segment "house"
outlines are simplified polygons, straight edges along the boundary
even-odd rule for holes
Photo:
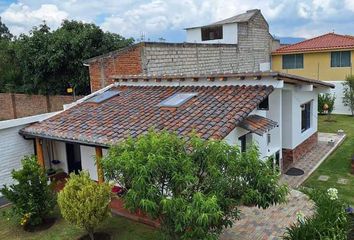
[[[88,170],[94,180],[104,181],[99,160],[107,153],[107,149],[113,144],[118,143],[130,136],[135,137],[145,133],[151,128],[175,132],[185,137],[194,132],[204,139],[222,139],[232,145],[239,145],[244,152],[252,142],[258,144],[262,160],[272,157],[274,161],[283,171],[300,158],[317,143],[317,95],[335,86],[329,83],[277,72],[257,72],[253,73],[223,73],[188,75],[112,75],[111,78],[114,83],[79,100],[59,114],[21,129],[20,134],[30,141],[35,140],[39,162],[46,167],[62,168],[66,173],[84,169]],[[43,146],[51,146],[48,150]],[[57,164],[53,166],[53,159]]]
[[[52,113],[48,113],[15,119],[9,120],[0,121],[0,150],[1,154],[0,159],[0,186],[11,184],[14,182],[11,176],[12,169],[19,169],[21,166],[21,159],[26,155],[31,155],[35,154],[35,144],[33,140],[28,140],[19,135],[18,132],[23,128],[31,124],[45,119],[57,113],[56,112]],[[1,192],[0,195],[1,198]]]
[[[251,10],[244,13],[222,21],[210,25],[222,32],[222,38],[215,41],[204,41],[191,37],[197,35],[193,32],[198,32],[197,37],[201,38],[201,31],[211,27],[187,28],[187,41],[183,43],[169,43],[147,42],[138,43],[128,47],[86,60],[85,65],[89,67],[91,90],[94,92],[112,83],[111,75],[120,75],[147,74],[151,75],[174,74],[202,74],[216,72],[243,72],[266,71],[270,69],[271,51],[280,44],[273,38],[269,32],[269,27],[260,10]],[[214,34],[210,31],[209,35]]]
[[[350,114],[349,109],[343,105],[342,101],[343,95],[343,86],[342,84],[347,75],[353,75],[354,47],[354,36],[342,35],[333,33],[329,33],[297,43],[279,48],[272,52],[272,70],[296,75],[319,80],[327,81],[335,85],[335,87],[332,91],[336,96],[334,113],[345,114]]]

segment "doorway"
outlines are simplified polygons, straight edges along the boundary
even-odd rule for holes
[[[73,172],[78,173],[82,170],[81,159],[80,145],[78,144],[66,143],[66,150],[68,169],[69,173]]]

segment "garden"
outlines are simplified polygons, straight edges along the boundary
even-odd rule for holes
[[[259,153],[257,147],[253,146],[243,154],[237,146],[231,146],[223,141],[205,140],[193,135],[186,139],[164,131],[160,132],[151,131],[135,139],[130,138],[118,145],[112,146],[102,162],[106,183],[98,184],[91,180],[89,174],[84,171],[77,174],[71,174],[64,187],[59,193],[55,192],[44,170],[37,162],[36,157],[25,157],[22,162],[22,168],[11,173],[15,183],[0,190],[5,197],[12,202],[11,206],[1,210],[0,225],[0,237],[4,239],[104,239],[166,239],[170,240],[185,239],[218,239],[224,229],[233,225],[240,217],[239,205],[257,206],[264,209],[270,206],[285,202],[288,191],[287,186],[279,184],[279,175],[267,162],[259,161]],[[349,228],[349,216],[345,211],[345,204],[338,196],[337,190],[314,191],[307,188],[308,194],[316,203],[316,214],[312,217],[304,220],[299,212],[299,222],[288,229],[284,239],[312,239],[319,236],[317,230],[322,228],[319,239],[329,239],[334,236],[344,240]],[[142,211],[151,219],[160,223],[160,229],[155,229],[111,214],[109,203],[114,195],[111,191],[117,183],[124,191],[122,197],[126,208],[133,213]]]

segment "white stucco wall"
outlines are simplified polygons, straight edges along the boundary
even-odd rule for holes
[[[342,101],[344,96],[343,92],[344,88],[343,85],[344,81],[331,81],[329,82],[335,85],[335,88],[330,90],[331,95],[332,94],[335,94],[336,98],[334,106],[333,114],[340,114],[351,115],[351,112],[349,108],[345,106],[344,105]]]
[[[199,28],[187,29],[187,42],[190,43],[205,43],[209,44],[209,43],[213,44],[217,43],[230,44],[237,44],[238,40],[237,35],[238,37],[238,32],[237,23],[233,23],[231,24],[227,24],[223,25],[223,39],[210,40],[206,41],[202,41],[201,34],[201,28]]]
[[[82,170],[86,170],[90,173],[91,179],[98,181],[96,180],[98,180],[96,164],[95,157],[95,148],[93,147],[85,146],[81,145],[80,148],[81,154],[81,158]]]
[[[286,90],[282,93],[283,110],[282,121],[283,125],[282,142],[283,148],[289,149],[293,149],[317,131],[318,123],[317,124],[318,117],[317,112],[318,96],[318,92],[315,88],[313,91],[304,91],[293,86],[287,86]],[[311,101],[312,101],[311,108],[311,117],[310,128],[303,132],[301,130],[301,105]]]

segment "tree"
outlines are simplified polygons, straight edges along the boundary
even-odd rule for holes
[[[318,97],[318,111],[320,114],[324,114],[326,110],[328,114],[331,114],[334,109],[334,103],[336,98],[335,94],[326,93],[324,94],[319,94]],[[325,109],[326,107],[327,109],[327,110]]]
[[[45,22],[38,26],[34,27],[28,35],[24,34],[20,35],[12,44],[12,49],[15,53],[13,58],[19,66],[20,81],[14,77],[12,79],[16,86],[21,86],[14,89],[18,92],[22,92],[32,94],[43,94],[47,95],[60,94],[66,94],[67,87],[73,87],[76,93],[84,95],[90,93],[89,77],[88,68],[83,65],[84,60],[114,50],[127,46],[133,43],[133,38],[126,39],[117,34],[105,32],[96,25],[75,21],[65,20],[59,28],[53,31],[49,28]]]
[[[63,217],[72,224],[77,226],[86,230],[91,240],[94,240],[94,232],[98,225],[108,217],[110,213],[109,205],[111,198],[111,187],[108,183],[98,184],[90,179],[88,172],[81,172],[77,175],[72,173],[63,190],[58,195],[58,203]]]
[[[344,89],[344,91],[343,104],[349,108],[352,114],[353,117],[354,115],[354,75],[351,75],[347,76],[345,82],[343,83]]]
[[[38,225],[42,223],[44,219],[48,216],[55,206],[55,199],[54,194],[48,183],[48,179],[42,167],[37,163],[37,159],[33,156],[26,156],[22,161],[22,169],[12,171],[12,177],[15,181],[15,183],[9,186],[5,186],[0,191],[6,198],[14,204],[13,208],[13,213],[21,218],[20,223],[23,225]]]
[[[1,16],[0,19],[0,40],[10,40],[14,37],[13,36],[10,32],[7,26],[1,21]]]
[[[238,218],[239,214],[237,207],[244,200],[263,208],[284,201],[287,191],[287,187],[278,185],[278,176],[265,162],[259,160],[259,154],[257,148],[253,147],[246,153],[241,153],[237,146],[232,146],[223,141],[209,140],[204,140],[192,135],[188,141],[166,131],[158,132],[151,130],[147,134],[135,139],[131,138],[115,146],[111,147],[107,156],[102,160],[102,164],[106,178],[117,182],[128,191],[124,196],[125,205],[130,211],[143,210],[151,217],[160,221],[162,226],[162,230],[167,239],[217,239],[223,229],[232,225],[232,221]]]

